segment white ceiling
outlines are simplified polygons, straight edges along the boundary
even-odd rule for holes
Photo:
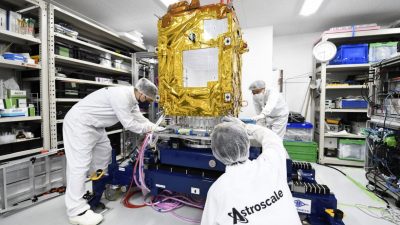
[[[298,14],[304,0],[234,0],[234,5],[236,9],[242,28],[274,25],[274,35],[286,35],[303,33],[320,32],[334,26],[348,25],[366,23],[371,23],[386,24],[395,20],[400,19],[400,0],[325,0],[317,13],[308,17],[303,17]],[[156,44],[157,34],[157,16],[162,16],[167,9],[157,0],[54,0],[61,4],[117,31],[126,31],[137,30],[144,34],[146,44]],[[202,4],[213,2],[219,2],[219,0],[202,0]]]

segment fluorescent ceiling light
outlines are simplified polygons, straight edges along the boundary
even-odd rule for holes
[[[167,7],[170,5],[175,3],[179,1],[180,0],[159,0]]]
[[[305,0],[302,6],[300,13],[300,15],[304,16],[308,16],[315,13],[319,8],[321,5],[323,1],[324,0]]]

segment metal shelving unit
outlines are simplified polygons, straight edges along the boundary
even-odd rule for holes
[[[28,70],[39,70],[41,69],[41,65],[32,64],[28,64],[23,62],[15,61],[10,60],[0,59],[0,67],[3,68],[13,69],[21,71]]]
[[[15,152],[16,153],[7,154],[7,156],[0,156],[0,160],[2,161],[5,160],[9,160],[15,158],[17,158],[29,155],[37,154],[43,152],[43,148],[34,148],[36,149],[31,149]]]
[[[148,79],[157,85],[158,81],[158,67],[157,54],[153,52],[138,52],[133,54],[133,63],[134,79],[135,83],[138,79],[142,78],[146,78]],[[158,110],[155,104],[154,103],[150,105],[148,112],[142,112],[143,115],[148,115],[148,119],[151,121],[155,121],[157,118],[156,112],[157,114]]]
[[[137,79],[134,78],[133,52],[139,51],[143,51],[144,49],[120,38],[116,33],[107,29],[103,26],[80,14],[66,9],[61,5],[55,3],[49,5],[49,15],[48,19],[49,29],[49,72],[50,100],[51,148],[54,149],[62,148],[63,142],[60,136],[59,131],[63,123],[63,118],[57,116],[57,109],[60,104],[67,104],[72,107],[73,104],[81,100],[82,96],[72,98],[68,97],[57,96],[56,91],[58,84],[65,83],[73,83],[77,85],[89,85],[90,87],[99,89],[103,87],[114,86],[125,86],[121,84],[102,83],[84,78],[79,77],[61,76],[57,75],[58,67],[81,71],[81,70],[93,72],[106,75],[111,78],[115,79],[126,78],[133,85]],[[121,69],[103,65],[75,58],[57,55],[55,49],[58,42],[66,43],[71,46],[79,48],[84,48],[96,54],[107,54],[111,55],[112,59],[121,60],[130,64],[130,69]],[[79,32],[78,38],[72,37],[56,32],[54,26],[61,21],[71,26],[75,30]],[[116,135],[125,133],[124,129],[108,130],[107,135]],[[121,149],[123,149],[123,135],[119,135],[121,143]],[[124,54],[111,50],[116,48],[121,49]]]
[[[341,65],[327,65],[326,67],[326,71],[329,72],[336,72],[345,71],[343,72],[353,71],[364,70],[369,69],[370,64],[345,64]],[[322,70],[322,68],[321,66],[316,69],[317,74],[318,72],[319,74]]]
[[[340,113],[367,113],[367,109],[325,109],[325,112],[328,113],[335,113],[333,112]]]
[[[364,85],[342,85],[344,86],[338,85],[328,85],[327,84],[326,89],[337,90],[355,89],[360,89],[364,88]]]
[[[54,1],[53,4],[50,4],[50,13],[53,13],[50,17],[56,18],[64,21],[71,25],[80,30],[80,34],[87,37],[90,37],[91,40],[102,43],[103,42],[116,44],[114,45],[119,46],[129,49],[131,49],[135,52],[147,50],[144,47],[133,44],[120,38],[118,34],[106,28],[102,25],[94,21],[87,17],[76,12],[72,12],[71,10],[66,9],[61,5],[55,5]]]
[[[50,136],[48,131],[50,126],[48,118],[49,114],[48,103],[49,105],[48,90],[48,84],[47,55],[48,51],[46,43],[47,43],[47,2],[40,0],[16,0],[14,1],[2,2],[0,6],[10,7],[5,10],[20,10],[22,15],[29,13],[29,17],[34,16],[38,22],[39,33],[35,37],[6,30],[0,30],[0,40],[3,42],[8,42],[14,45],[31,46],[37,48],[40,59],[39,64],[29,64],[24,62],[2,59],[0,59],[0,69],[3,71],[10,71],[14,76],[23,78],[26,74],[25,73],[32,71],[34,74],[36,80],[39,81],[39,95],[42,97],[38,107],[35,111],[41,115],[26,117],[10,117],[0,118],[0,124],[7,123],[7,127],[13,123],[23,123],[40,122],[41,132],[40,136],[43,141],[42,145],[37,149],[50,149]],[[0,160],[10,160],[16,157],[20,157],[38,152],[31,149],[21,150],[0,155]],[[21,81],[20,85],[24,86]],[[30,10],[25,10],[30,8]]]
[[[366,116],[368,109],[331,109],[325,108],[325,101],[329,95],[337,96],[344,92],[349,93],[356,91],[361,92],[365,85],[343,86],[327,85],[327,78],[331,79],[340,76],[358,73],[369,73],[370,68],[370,64],[356,64],[334,65],[327,65],[327,63],[315,63],[313,79],[321,78],[320,93],[314,92],[313,95],[314,96],[312,105],[313,105],[315,109],[312,116],[319,125],[315,135],[318,139],[319,147],[319,163],[328,164],[352,166],[364,166],[363,162],[342,160],[335,157],[328,157],[324,155],[325,138],[342,138],[365,139],[365,136],[353,135],[336,136],[326,133],[325,123],[326,113],[340,117],[351,114],[360,114],[360,116]],[[400,28],[394,29],[385,29],[368,31],[352,32],[332,34],[322,34],[320,41],[330,41],[337,45],[348,43],[380,42],[386,39],[395,37],[400,38]]]
[[[57,55],[55,55],[55,62],[59,64],[64,65],[70,66],[76,68],[85,69],[89,69],[93,71],[103,72],[107,73],[118,74],[123,74],[127,75],[131,74],[131,71],[113,68],[94,63],[76,59],[68,57]]]
[[[8,117],[0,118],[0,123],[19,122],[26,121],[28,121],[42,120],[42,116],[31,116],[29,117]]]
[[[0,66],[1,70],[8,70],[20,78],[23,89],[27,88],[29,91],[29,86],[25,87],[26,84],[37,86],[38,88],[39,99],[32,99],[30,100],[39,106],[36,108],[37,116],[23,117],[0,118],[0,123],[9,126],[15,123],[27,126],[34,125],[40,127],[40,135],[30,139],[16,140],[15,142],[1,145],[0,166],[0,213],[5,213],[15,209],[20,209],[60,195],[61,193],[56,192],[51,194],[41,196],[41,194],[49,191],[53,188],[65,186],[65,173],[63,163],[65,163],[65,157],[61,154],[49,151],[51,146],[50,145],[49,97],[48,62],[47,14],[48,6],[45,0],[6,0],[0,2],[1,8],[8,10],[17,11],[24,15],[35,18],[38,22],[39,33],[35,37],[4,30],[0,30],[0,40],[4,42],[9,42],[15,45],[25,45],[37,49],[40,61],[39,64],[35,65],[14,61],[0,59]],[[39,141],[39,147],[30,143]],[[57,164],[57,171],[53,170]],[[29,78],[25,79],[28,74]]]
[[[78,39],[73,38],[59,33],[55,33],[55,37],[67,41],[83,46],[86,46],[99,51],[100,52],[110,53],[110,54],[120,58],[123,59],[131,60],[131,58],[127,56],[123,55],[113,51],[111,51],[102,47],[92,44],[82,41]]]
[[[69,78],[59,77],[54,78],[59,81],[65,82],[78,83],[85,84],[89,84],[103,86],[127,86],[125,85],[118,84],[102,83],[99,82],[86,80],[80,79]]]
[[[400,55],[371,65],[372,74],[370,72],[369,95],[374,107],[370,106],[368,112],[370,119],[367,124],[368,128],[375,131],[379,130],[382,131],[373,137],[367,138],[366,171],[366,175],[367,179],[371,185],[378,190],[380,190],[395,199],[396,205],[400,204],[400,193],[396,190],[398,189],[397,180],[389,181],[387,177],[392,177],[396,180],[400,175],[400,171],[394,166],[398,166],[400,162],[398,152],[397,154],[398,141],[394,147],[388,144],[384,144],[386,136],[386,132],[391,131],[397,141],[400,133],[400,122],[399,105],[395,103],[399,100],[399,95],[396,87],[398,83],[400,67]],[[393,91],[393,95],[388,94]]]
[[[386,125],[384,126],[388,128],[395,129],[400,128],[400,118],[396,118],[390,117],[385,119],[384,116],[379,116],[373,115],[370,120],[372,124],[373,123],[376,124],[380,126]]]
[[[74,98],[58,98],[54,100],[57,102],[78,102],[82,99]]]
[[[22,208],[27,207],[58,196],[63,193],[62,189],[65,189],[65,159],[64,155],[57,152],[41,153],[44,149],[37,149],[27,150],[23,153],[30,154],[42,153],[38,155],[13,161],[0,165],[0,186],[2,187],[0,190],[0,213],[6,213],[13,210],[17,210]],[[15,153],[15,157],[24,156],[21,154]],[[50,193],[50,190],[56,190],[58,189],[61,191],[54,191]]]
[[[41,44],[42,42],[40,38],[38,38],[26,35],[21,34],[6,30],[0,30],[0,40],[11,42],[19,44],[29,45],[36,44]]]
[[[337,135],[335,134],[325,133],[324,137],[325,136],[326,137],[339,138],[343,138],[358,139],[362,139],[367,138],[363,135],[350,134],[344,135]]]

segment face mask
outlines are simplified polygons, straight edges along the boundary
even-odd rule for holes
[[[264,97],[264,93],[261,93],[253,95],[253,101],[261,103],[263,103]]]
[[[146,96],[142,94],[139,97],[138,101],[139,105],[139,108],[144,110],[148,110],[150,103],[146,98]]]
[[[149,109],[150,103],[146,101],[145,102],[139,101],[139,105],[138,103],[140,109],[147,111]]]

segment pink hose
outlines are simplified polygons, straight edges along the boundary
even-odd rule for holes
[[[146,196],[144,199],[144,203],[152,208],[158,212],[165,213],[170,212],[174,216],[179,219],[186,222],[193,223],[200,223],[200,221],[182,216],[173,211],[186,205],[192,207],[200,209],[204,209],[204,202],[202,201],[192,199],[184,195],[178,194],[174,194],[172,191],[165,190],[148,202],[146,202]],[[151,190],[146,186],[144,178],[144,153],[149,142],[152,136],[152,132],[146,135],[146,136],[139,150],[133,170],[133,180],[137,187],[148,192]],[[139,176],[139,181],[136,176],[138,170]],[[132,185],[132,181],[129,188],[130,191]]]

